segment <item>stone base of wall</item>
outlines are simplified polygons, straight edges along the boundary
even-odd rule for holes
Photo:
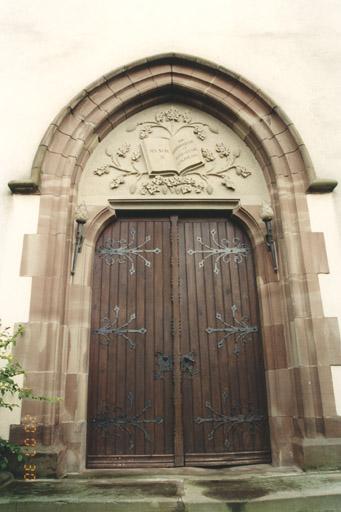
[[[61,478],[64,474],[61,469],[63,465],[62,461],[64,456],[65,448],[61,446],[59,447],[55,446],[51,447],[42,447],[40,446],[36,448],[36,454],[28,459],[25,464],[34,465],[36,468],[35,475],[37,479],[48,478]],[[15,478],[24,479],[24,462],[19,464],[15,456],[9,458],[9,465],[8,470],[13,474]]]
[[[37,446],[28,448],[32,452],[35,448],[36,454],[22,463],[18,463],[15,457],[10,459],[9,471],[11,471],[16,478],[24,478],[24,463],[31,464],[36,466],[36,478],[58,478],[64,475],[64,460],[66,448],[60,441],[59,427],[54,425],[38,425],[35,433],[26,433],[22,424],[10,426],[10,442],[23,446],[26,438],[32,438],[37,442]]]
[[[337,469],[341,469],[341,438],[330,438],[318,437],[316,438],[312,438],[298,439],[294,440],[293,445],[294,461],[302,470],[312,470],[316,469],[320,470]]]

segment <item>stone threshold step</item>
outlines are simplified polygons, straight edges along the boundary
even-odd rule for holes
[[[55,501],[30,501],[20,502],[0,503],[0,512],[340,512],[341,495],[307,497],[272,500],[239,501],[235,502],[205,502],[199,501],[195,502],[184,499],[168,500],[147,500],[111,502],[93,501],[85,503],[67,502],[62,499]]]
[[[341,512],[341,472],[323,473],[277,474],[233,476],[229,474],[211,475],[210,479],[196,478],[190,475],[174,478],[161,478],[156,476],[136,479],[132,476],[124,478],[96,478],[85,479],[67,478],[55,480],[13,481],[0,490],[0,512],[35,512],[60,510],[64,512],[131,512],[173,511],[178,512],[301,512]]]

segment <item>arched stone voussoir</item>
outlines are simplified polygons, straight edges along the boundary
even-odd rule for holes
[[[294,125],[282,111],[268,96],[247,80],[235,73],[213,63],[191,56],[174,53],[168,53],[140,60],[105,75],[87,87],[68,104],[53,120],[42,140],[32,167],[31,177],[25,180],[9,181],[9,187],[13,193],[38,193],[40,189],[40,177],[46,154],[42,154],[41,147],[46,147],[48,151],[73,160],[73,165],[79,165],[78,159],[83,157],[84,149],[89,150],[87,142],[95,134],[107,133],[116,125],[118,120],[126,118],[152,98],[156,102],[161,99],[163,90],[167,87],[169,98],[176,97],[179,90],[188,98],[194,97],[209,105],[205,110],[220,111],[222,117],[231,118],[230,125],[238,126],[237,133],[243,135],[246,143],[250,134],[257,140],[256,146],[262,147],[267,157],[281,157],[298,149],[304,164],[303,173],[306,177],[306,190],[314,192],[332,191],[338,183],[334,180],[318,179],[307,151]],[[292,169],[288,162],[287,174],[295,174],[298,169]],[[102,129],[106,122],[106,129]]]

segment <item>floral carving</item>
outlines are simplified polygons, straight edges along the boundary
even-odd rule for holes
[[[110,170],[107,165],[102,167],[101,167],[94,170],[94,174],[98,176],[102,176],[104,174],[109,174],[110,172]]]
[[[113,189],[118,188],[121,184],[125,183],[125,177],[132,176],[136,176],[136,183],[143,177],[141,176],[148,174],[145,168],[137,165],[141,159],[141,153],[138,147],[131,152],[131,146],[125,143],[117,149],[115,155],[107,150],[105,152],[111,162],[95,170],[94,169],[94,174],[100,176],[104,174],[109,174],[112,170],[117,171],[121,174],[115,176],[110,183],[110,188]],[[132,185],[131,190],[133,194],[136,190],[136,185]],[[127,160],[124,163],[123,159]]]
[[[216,144],[215,151],[224,162],[223,167],[218,169],[216,166],[216,160],[213,156],[213,153],[205,148],[202,148],[202,152],[204,159],[208,162],[214,161],[213,166],[204,173],[201,177],[205,180],[212,176],[214,176],[221,179],[224,186],[229,189],[235,190],[235,184],[228,173],[234,172],[236,176],[240,176],[245,179],[253,173],[237,163],[237,160],[240,156],[240,150],[233,151],[222,142]]]
[[[152,133],[152,128],[149,126],[146,127],[140,130],[139,134],[139,138],[142,139],[146,138],[150,134]]]
[[[191,121],[191,117],[188,111],[186,111],[183,113],[179,112],[175,107],[172,107],[168,109],[169,110],[159,112],[156,114],[155,119],[158,123],[174,121],[177,122],[190,123]]]
[[[197,126],[193,129],[193,132],[199,140],[205,140],[206,136],[204,129]]]
[[[215,157],[212,151],[211,151],[207,148],[201,148],[201,151],[202,155],[206,162],[214,161],[215,159]]]
[[[136,150],[138,151],[133,151],[131,156],[131,160],[135,162],[136,162],[140,159],[141,155],[141,154],[140,150]]]
[[[220,158],[225,158],[229,157],[230,153],[230,151],[226,146],[224,143],[217,143],[216,146],[216,152],[219,154]]]
[[[114,171],[115,173],[109,185],[112,190],[121,186],[130,177],[135,178],[129,182],[129,189],[132,194],[137,192],[143,195],[151,195],[172,193],[179,194],[187,194],[191,193],[200,194],[204,192],[209,194],[213,193],[212,178],[218,179],[223,186],[230,190],[235,190],[236,186],[232,178],[234,176],[246,179],[253,173],[238,163],[241,152],[228,146],[222,141],[217,141],[213,147],[200,147],[202,158],[202,165],[198,168],[187,169],[171,175],[157,175],[149,173],[137,139],[137,145],[133,147],[125,142],[114,151],[105,150],[105,152],[109,159],[108,163],[94,170],[93,173],[98,176],[106,175]],[[170,139],[182,130],[190,130],[195,137],[201,141],[206,140],[208,132],[218,134],[217,129],[207,123],[192,120],[191,114],[187,111],[181,111],[177,108],[172,107],[168,109],[159,111],[152,120],[138,122],[126,131],[131,132],[137,130],[140,141],[152,135],[157,130],[155,135]]]
[[[126,143],[123,144],[123,145],[118,148],[116,152],[117,156],[124,158],[125,158],[128,153],[129,153],[130,149],[130,145]]]
[[[125,182],[124,178],[120,176],[114,178],[113,179],[110,183],[110,188],[113,189],[118,188],[121,184]]]
[[[194,178],[187,176],[188,177],[174,176],[166,177],[160,176],[156,176],[150,180],[146,183],[142,185],[140,192],[144,195],[148,194],[154,195],[158,193],[166,194],[169,191],[173,191],[178,194],[184,194],[194,192],[200,194],[205,188],[204,186],[199,184]]]
[[[157,112],[153,120],[140,122],[128,130],[129,131],[139,130],[139,138],[144,139],[148,137],[153,133],[154,129],[159,129],[167,131],[169,136],[173,136],[184,129],[191,129],[193,134],[201,141],[206,138],[206,129],[213,133],[218,133],[217,129],[211,126],[207,123],[196,121],[192,121],[192,117],[188,111],[180,112],[176,107],[171,107],[168,109]]]

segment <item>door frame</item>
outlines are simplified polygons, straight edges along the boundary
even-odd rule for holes
[[[244,205],[233,213],[243,222],[254,247],[256,273],[262,328],[273,462],[274,466],[297,464],[304,467],[328,465],[341,450],[341,419],[336,412],[331,365],[341,363],[340,338],[337,319],[324,317],[318,274],[329,272],[323,233],[312,233],[310,224],[306,192],[331,192],[337,183],[330,180],[318,180],[306,149],[295,127],[282,110],[257,87],[234,73],[199,58],[171,53],[147,58],[112,72],[86,88],[61,111],[48,128],[34,158],[31,179],[12,181],[9,185],[14,193],[41,193],[38,233],[25,236],[22,257],[21,275],[32,277],[30,320],[25,327],[25,338],[17,349],[18,358],[26,369],[25,386],[34,388],[37,394],[63,397],[62,403],[23,403],[22,418],[27,414],[35,414],[39,424],[37,440],[50,448],[49,456],[59,474],[84,470],[88,355],[89,316],[91,305],[91,265],[93,245],[97,233],[114,214],[110,208],[97,207],[92,210],[75,276],[70,277],[75,225],[74,219],[79,181],[87,161],[98,143],[120,122],[148,106],[171,101],[184,103],[204,110],[227,124],[250,148],[261,166],[269,191],[274,212],[274,236],[278,242],[279,272],[275,275],[264,240],[265,229],[260,220],[259,207]],[[22,439],[22,424],[11,426],[11,440]]]
[[[262,344],[262,350],[264,370],[266,369],[264,334],[259,291],[257,284],[260,272],[265,268],[271,267],[271,257],[267,251],[261,251],[264,241],[261,227],[248,210],[240,206],[239,200],[224,200],[189,201],[184,208],[184,201],[174,199],[170,201],[151,200],[142,203],[147,216],[149,212],[166,212],[170,215],[173,210],[175,215],[180,212],[193,211],[205,217],[205,213],[226,212],[233,219],[242,225],[248,236],[252,247],[255,269],[255,276],[259,307],[260,336]],[[96,243],[103,230],[116,219],[118,211],[126,211],[130,213],[141,210],[141,201],[124,201],[117,204],[118,208],[114,209],[114,201],[109,200],[110,206],[102,209],[93,215],[88,222],[85,240],[85,249],[87,253],[83,258],[83,265],[87,267],[82,269],[81,274],[88,276],[88,284],[90,288],[90,295],[89,300],[91,305],[92,273]],[[183,466],[184,460],[182,455],[177,455],[176,445],[178,436],[175,436],[175,466]],[[86,431],[83,444],[83,454],[84,468],[87,455],[86,444]],[[90,328],[89,328],[87,344],[90,348]],[[176,432],[182,430],[182,426],[175,425]],[[267,401],[269,413],[269,394],[267,389]],[[260,255],[267,260],[260,261]],[[181,422],[181,415],[175,415]]]

